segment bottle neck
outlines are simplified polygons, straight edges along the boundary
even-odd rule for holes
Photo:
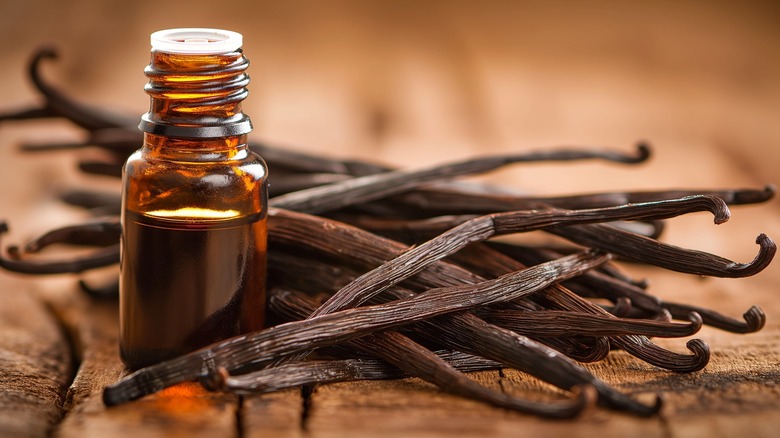
[[[183,54],[152,51],[150,64],[144,71],[149,80],[145,90],[150,97],[150,111],[142,117],[139,129],[148,134],[189,139],[200,139],[238,137],[252,131],[249,117],[243,114],[241,104],[248,93],[249,76],[245,72],[249,64],[240,49],[232,52],[216,54]]]
[[[142,151],[147,156],[170,160],[187,161],[198,161],[209,162],[231,160],[239,160],[245,158],[249,153],[246,135],[231,136],[214,138],[179,138],[145,133]]]

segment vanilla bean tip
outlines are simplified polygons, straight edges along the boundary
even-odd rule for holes
[[[776,193],[777,189],[776,185],[772,184],[767,184],[765,187],[763,192],[766,196],[766,200],[768,200],[772,198]]]
[[[22,255],[22,251],[20,249],[17,245],[9,245],[6,249],[6,251],[9,257],[13,259],[18,260],[20,259]]]
[[[664,403],[664,399],[662,394],[654,394],[654,403],[648,404],[635,400],[621,393],[603,387],[603,383],[600,382],[598,386],[602,388],[602,392],[600,396],[599,402],[616,410],[625,411],[643,417],[650,417],[658,414],[663,407]]]
[[[754,260],[746,264],[742,264],[738,267],[734,271],[742,271],[747,276],[756,274],[764,269],[770,264],[776,253],[777,247],[774,241],[763,232],[756,237],[756,242],[760,247],[759,252],[754,259]]]
[[[777,188],[774,184],[768,184],[764,186],[763,190],[734,190],[732,203],[736,204],[749,204],[765,202],[773,198],[776,194]]]
[[[660,394],[655,394],[655,400],[652,406],[650,406],[645,416],[650,416],[658,414],[662,408],[664,404],[664,397]],[[639,412],[640,415],[644,415],[646,412]]]
[[[652,153],[652,149],[648,141],[639,141],[636,146],[637,150],[637,156],[633,158],[630,162],[635,163],[640,163],[645,161],[649,159]]]
[[[756,243],[760,245],[763,248],[771,249],[772,248],[776,249],[776,246],[772,239],[768,237],[765,233],[762,233],[758,235],[756,239]]]
[[[571,388],[571,391],[574,397],[571,404],[561,408],[548,416],[551,418],[557,418],[561,419],[572,418],[580,416],[586,411],[591,411],[596,404],[599,396],[598,391],[594,385],[586,383],[576,385]]]
[[[742,333],[749,333],[756,332],[762,329],[766,322],[766,315],[764,311],[758,306],[753,305],[743,315],[746,322],[746,326]]]
[[[721,224],[727,222],[730,218],[730,211],[726,202],[721,198],[714,196],[704,196],[711,204],[710,210],[714,217],[714,224]]]
[[[55,46],[51,45],[44,45],[39,47],[36,51],[33,56],[33,60],[37,60],[45,58],[57,58],[59,55],[59,51]]]
[[[114,406],[138,399],[144,396],[160,391],[165,387],[150,369],[144,368],[122,379],[116,383],[105,388],[102,395],[103,401],[106,406]]]
[[[688,320],[691,324],[690,331],[689,335],[693,335],[699,331],[703,325],[703,317],[697,312],[693,311],[688,314]],[[663,309],[666,310],[668,313],[668,309]]]
[[[35,86],[41,91],[42,91],[46,88],[40,76],[39,71],[40,62],[45,59],[55,59],[59,57],[58,50],[52,46],[42,46],[35,52],[29,65],[29,74]]]
[[[710,349],[707,343],[700,339],[693,339],[686,342],[686,347],[695,355],[694,363],[696,364],[684,370],[673,370],[680,372],[694,372],[699,371],[705,367],[708,363],[710,358]]]

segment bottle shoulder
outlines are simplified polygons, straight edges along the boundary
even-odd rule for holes
[[[247,154],[239,159],[216,161],[191,161],[175,160],[154,155],[148,157],[140,150],[129,157],[124,168],[123,187],[126,209],[140,213],[161,210],[178,210],[182,208],[208,210],[234,211],[243,214],[255,214],[266,209],[267,189],[267,168],[263,159],[254,153]]]
[[[142,174],[189,171],[194,175],[203,175],[207,173],[225,173],[236,172],[260,179],[266,178],[268,173],[268,167],[264,159],[256,153],[247,148],[235,152],[229,151],[195,153],[191,152],[183,153],[167,153],[151,152],[145,148],[141,148],[129,156],[124,165],[124,172],[129,175]]]

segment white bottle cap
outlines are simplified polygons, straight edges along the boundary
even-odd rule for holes
[[[217,54],[233,52],[242,47],[242,34],[227,30],[204,28],[178,28],[158,31],[151,34],[152,50],[180,54]]]

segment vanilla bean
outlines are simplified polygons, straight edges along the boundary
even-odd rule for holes
[[[122,164],[102,161],[80,161],[78,164],[78,168],[84,173],[94,175],[115,177],[119,178],[122,174]]]
[[[708,345],[700,339],[692,339],[685,343],[685,347],[694,354],[690,355],[680,354],[665,349],[653,343],[645,337],[630,335],[625,335],[615,338],[614,345],[624,350],[633,356],[638,358],[650,364],[672,371],[682,373],[689,373],[702,370],[708,364],[710,357],[710,350]]]
[[[113,114],[109,111],[77,103],[72,99],[67,97],[61,92],[45,82],[40,75],[40,65],[43,60],[57,58],[58,54],[53,48],[47,47],[39,50],[33,57],[28,69],[30,78],[35,86],[45,99],[45,106],[42,110],[43,113],[55,116],[67,117],[70,121],[87,130],[111,128],[133,125],[133,121]]]
[[[231,376],[225,371],[216,373],[217,379],[210,379],[215,389],[223,389],[240,394],[268,393],[304,385],[364,380],[388,380],[409,377],[411,375],[381,360],[367,358],[352,359],[317,360],[300,362],[293,362],[240,375]],[[479,371],[500,368],[499,363],[460,352],[448,351],[437,351],[436,354],[459,371],[466,372]]]
[[[547,231],[561,236],[573,242],[590,247],[596,247],[621,256],[627,259],[654,265],[675,271],[699,275],[735,278],[755,275],[769,265],[776,251],[776,244],[767,236],[761,233],[755,241],[760,247],[759,252],[752,262],[746,263],[739,263],[711,254],[700,251],[686,249],[664,243],[605,224],[591,224],[572,226],[558,227]],[[443,228],[454,224],[441,222]],[[460,216],[461,220],[469,217]]]
[[[773,198],[777,188],[773,185],[768,185],[761,189],[727,189],[717,190],[683,189],[660,191],[618,192],[552,197],[530,197],[525,199],[531,202],[540,202],[561,208],[577,209],[602,207],[632,203],[639,203],[657,201],[665,199],[679,198],[696,195],[704,195],[718,197],[729,205],[739,205],[761,203],[765,202]]]
[[[611,347],[608,338],[601,336],[545,337],[536,335],[534,336],[527,336],[531,339],[551,348],[580,363],[591,363],[598,362],[605,359],[611,351]]]
[[[543,344],[549,346],[580,362],[593,362],[604,359],[610,350],[609,342],[604,338],[565,337],[559,338],[545,337],[538,340]],[[313,312],[317,306],[300,294],[286,290],[281,293],[273,290],[269,298],[269,309],[275,314],[282,314],[291,319],[301,319]],[[462,318],[464,315],[449,315],[437,318],[430,323],[426,322],[402,328],[406,331],[412,331],[417,335],[435,342],[435,338],[429,335],[428,324],[440,324],[447,325],[446,318]],[[392,299],[402,299],[408,297],[411,292],[394,288],[387,298]],[[317,263],[310,260],[305,261],[296,257],[283,257],[284,262],[309,266]],[[349,343],[364,343],[365,337]],[[545,335],[543,329],[539,336]],[[523,330],[531,333],[535,330]]]
[[[733,278],[752,276],[766,268],[774,257],[777,248],[775,243],[763,233],[757,237],[756,242],[760,247],[759,252],[750,263],[739,263],[705,252],[687,249],[659,242],[636,234],[627,232],[605,224],[591,224],[574,227],[561,227],[549,231],[582,245],[601,249],[628,259],[661,267],[674,271],[698,275]]]
[[[77,273],[117,263],[119,258],[119,243],[94,251],[90,255],[74,257],[70,259],[60,260],[41,260],[15,259],[4,257],[0,255],[0,267],[13,272],[28,274],[50,274]],[[0,222],[0,236],[8,231],[8,225],[4,222]],[[8,249],[15,252],[14,247]]]
[[[296,251],[286,251],[271,243],[269,247],[268,256],[268,272],[270,285],[280,285],[318,297],[323,297],[322,302],[337,290],[351,282],[361,274],[358,270],[349,265],[340,263],[338,264],[330,263],[326,260],[304,257]],[[410,297],[412,292],[407,291],[399,293]],[[290,320],[305,318],[291,318]],[[399,285],[394,287],[402,289]]]
[[[766,315],[760,307],[756,306],[751,306],[743,315],[744,321],[737,320],[714,311],[697,306],[663,301],[661,305],[670,312],[673,317],[678,318],[685,314],[696,313],[701,316],[705,324],[727,331],[735,333],[752,333],[761,330],[765,324],[766,320]]]
[[[0,122],[6,121],[23,120],[43,119],[48,118],[59,117],[59,115],[47,108],[25,108],[27,109],[20,110],[10,113],[0,114]]]
[[[603,309],[615,316],[619,318],[627,318],[629,314],[633,312],[634,308],[632,307],[631,300],[624,297],[620,297],[615,300],[614,306],[602,306]]]
[[[47,260],[13,259],[0,256],[0,267],[12,272],[27,274],[42,275],[72,273],[78,273],[118,263],[119,259],[119,244],[115,244],[92,252],[85,256],[74,257],[70,259],[58,260]]]
[[[113,216],[119,217],[121,210],[120,204],[122,196],[118,193],[109,193],[84,190],[66,190],[59,195],[60,199],[67,204],[92,210],[99,209],[113,212]]]
[[[427,188],[410,193],[393,196],[392,201],[411,205],[436,215],[469,214],[484,214],[505,211],[523,210],[531,208],[539,208],[544,205],[560,208],[576,209],[599,208],[633,203],[648,202],[699,195],[714,196],[722,199],[729,205],[761,203],[772,199],[776,191],[776,186],[768,185],[761,189],[739,189],[705,190],[696,189],[635,192],[611,192],[555,197],[536,197],[488,193],[472,193],[452,187],[434,188]]]
[[[626,163],[636,163],[644,161],[649,155],[649,149],[644,145],[639,145],[637,155],[631,156],[609,151],[575,150],[543,151],[491,157],[483,157],[449,164],[434,166],[418,170],[401,170],[363,176],[324,186],[287,194],[271,199],[271,206],[312,213],[319,213],[369,201],[408,191],[419,186],[460,176],[484,173],[514,163],[542,161],[566,161],[590,159],[602,159]]]
[[[355,176],[360,176],[386,172],[392,169],[388,167],[357,160],[339,160],[295,151],[288,147],[273,146],[263,143],[250,143],[250,149],[262,156],[274,169],[284,169],[301,173],[325,173]]]
[[[273,175],[271,184],[269,188],[271,197],[277,197],[289,193],[339,182],[350,178],[349,176],[340,174],[324,173],[297,173],[285,174],[275,170]]]
[[[585,335],[590,336],[615,336],[632,334],[654,337],[684,337],[691,336],[700,330],[702,323],[702,319],[698,313],[687,313],[686,316],[690,319],[690,323],[671,323],[647,320],[637,320],[589,313],[568,311],[541,310],[530,312],[488,308],[483,310],[479,310],[477,314],[488,322],[504,327],[521,334],[531,336],[535,334],[539,336],[548,337]]]
[[[117,243],[120,232],[120,225],[118,220],[108,219],[71,226],[67,226],[51,230],[39,237],[27,243],[24,247],[24,251],[31,253],[37,252],[50,245],[59,243],[63,244],[93,246],[109,246]]]

